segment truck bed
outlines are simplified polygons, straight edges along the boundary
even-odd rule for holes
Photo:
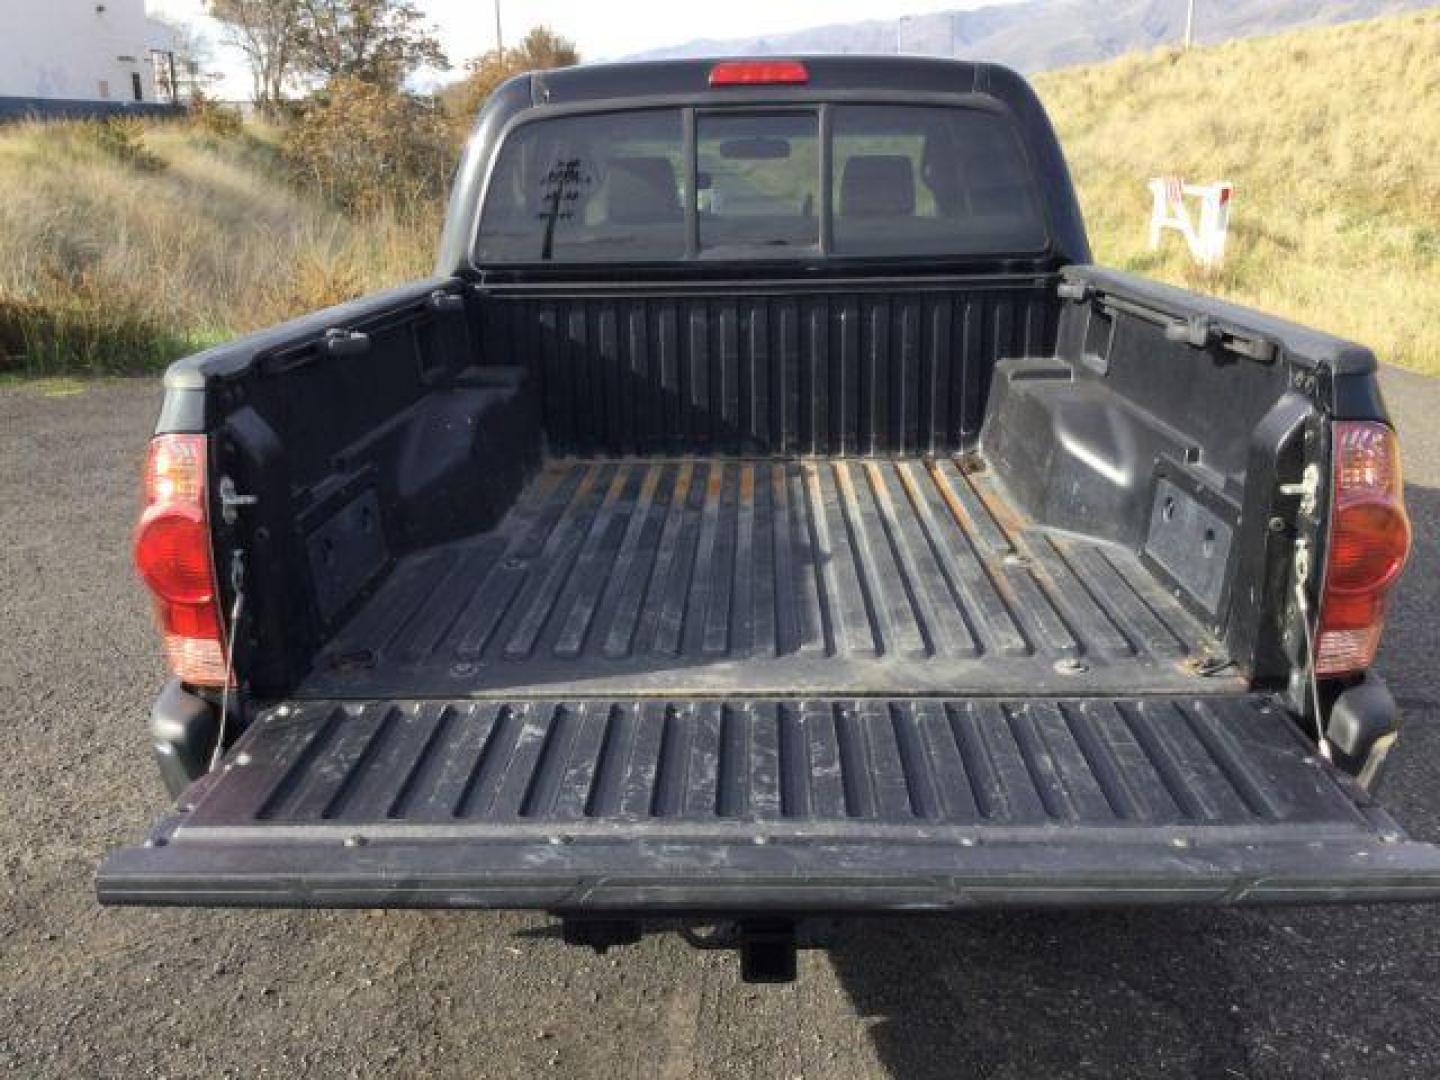
[[[149,480],[165,517],[150,549],[168,580],[154,582],[175,675],[153,710],[150,733],[178,803],[143,845],[113,852],[98,875],[101,899],[116,903],[537,907],[566,917],[568,939],[602,947],[635,937],[641,919],[736,920],[746,969],[765,978],[792,968],[798,921],[815,912],[914,912],[986,905],[1329,902],[1440,897],[1440,848],[1410,841],[1368,795],[1398,731],[1394,700],[1363,664],[1315,687],[1305,620],[1324,607],[1339,438],[1386,422],[1369,350],[1248,310],[1089,264],[1089,247],[1061,152],[1037,98],[1017,75],[985,65],[844,57],[805,60],[802,81],[718,86],[710,62],[572,69],[512,80],[490,97],[456,183],[436,277],[325,310],[179,362],[170,373]],[[794,214],[731,213],[700,153],[725,112],[772,136],[725,140],[757,172],[813,144],[825,178]],[[199,601],[194,523],[203,509],[215,581]]]
[[[624,695],[890,695],[1051,693],[1058,694],[1232,691],[1245,685],[1234,674],[1197,674],[1217,648],[1203,626],[1158,585],[1133,553],[1116,545],[1035,528],[1009,506],[999,485],[975,458],[774,461],[678,458],[671,460],[574,460],[549,462],[494,531],[423,550],[405,557],[323,651],[299,698]]]

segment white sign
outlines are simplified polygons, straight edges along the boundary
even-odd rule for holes
[[[1200,265],[1210,268],[1219,266],[1224,256],[1233,186],[1230,182],[1219,182],[1206,185],[1187,184],[1178,177],[1151,178],[1148,184],[1153,201],[1149,233],[1150,250],[1157,250],[1162,243],[1164,230],[1172,229],[1182,234],[1193,257]],[[1197,212],[1192,215],[1191,202]]]

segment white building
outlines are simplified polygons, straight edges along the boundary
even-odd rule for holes
[[[173,103],[175,85],[184,83],[183,59],[175,55],[174,33],[165,23],[147,17],[145,0],[0,0],[0,98],[43,102]]]

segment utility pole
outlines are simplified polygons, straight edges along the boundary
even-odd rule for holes
[[[496,45],[497,56],[503,58],[504,52],[503,37],[501,15],[501,0],[494,0],[496,39],[497,47]]]
[[[1184,44],[1184,49],[1188,52],[1192,47],[1193,41],[1195,6],[1195,0],[1188,0]],[[497,12],[498,10],[498,0],[497,1]]]

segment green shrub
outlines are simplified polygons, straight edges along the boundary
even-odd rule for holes
[[[442,200],[457,154],[449,139],[443,114],[434,102],[344,76],[334,80],[314,98],[286,132],[283,146],[285,158],[299,183],[315,188],[341,208],[361,213]]]
[[[94,290],[84,290],[42,302],[0,295],[0,373],[39,375],[61,372],[93,375],[160,368],[192,350],[194,340],[165,326],[122,297],[94,295]]]
[[[189,117],[192,124],[199,132],[218,140],[231,140],[240,138],[244,132],[244,120],[239,110],[222,105],[200,94],[191,106],[189,112]]]
[[[148,148],[145,141],[145,125],[140,119],[132,117],[111,117],[104,120],[82,124],[79,129],[94,145],[113,158],[143,171],[152,172],[162,170],[165,162]]]

